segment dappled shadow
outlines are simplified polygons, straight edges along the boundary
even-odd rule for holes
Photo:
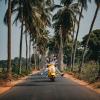
[[[24,83],[26,82],[15,85],[16,86],[27,86],[25,87],[30,86],[45,86],[52,85],[50,80],[34,80],[30,82],[28,82]]]
[[[14,86],[19,86],[17,87],[22,86],[20,87],[24,86],[26,87],[29,86],[27,87],[32,86],[46,86],[42,84],[18,84]]]
[[[34,80],[31,82],[51,82],[49,79],[47,80]]]

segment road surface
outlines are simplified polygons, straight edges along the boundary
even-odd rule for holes
[[[27,79],[23,80],[23,82],[18,84],[9,91],[2,95],[0,95],[0,100],[100,100],[100,94],[98,94],[93,91],[89,89],[84,86],[78,84],[69,79],[62,77],[57,77],[55,82],[50,82],[50,81],[47,77],[43,76],[39,75],[41,74],[37,74],[35,75],[30,75]]]

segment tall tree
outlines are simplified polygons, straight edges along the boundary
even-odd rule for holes
[[[71,56],[71,71],[73,71],[73,64],[74,66],[73,61],[74,49],[74,38],[75,26],[75,21],[74,23],[72,35],[72,43]]]
[[[97,6],[95,12],[91,25],[89,31],[88,36],[84,49],[82,57],[82,59],[81,63],[79,67],[79,74],[81,71],[81,67],[83,66],[84,62],[84,58],[86,54],[86,52],[90,38],[92,32],[91,32],[93,28],[93,26],[95,22],[97,16],[100,6],[100,0],[95,0],[96,6]]]
[[[63,71],[64,70],[63,67],[64,69],[63,60],[63,55],[64,57],[63,50],[63,43],[62,38],[63,40],[62,35],[62,26],[60,26],[59,34],[60,36],[60,42],[59,55],[59,62],[60,70]]]
[[[36,38],[36,34],[38,33],[39,34],[41,29],[47,28],[45,27],[49,24],[49,20],[48,13],[49,15],[48,8],[52,3],[53,0],[29,0],[31,1],[27,0],[12,0],[11,5],[12,5],[11,9],[12,13],[16,13],[16,17],[14,21],[15,22],[17,22],[19,20],[21,23],[22,24],[25,26],[25,32],[27,32],[31,34],[32,38]],[[20,58],[19,65],[21,65],[20,62],[21,64],[21,54],[22,50],[21,52],[22,48],[22,35],[23,37],[22,33],[20,39]],[[21,27],[21,34],[22,32],[23,32],[23,28]],[[20,67],[19,73],[21,73],[21,66]]]
[[[41,56],[42,60],[41,58],[41,67],[42,69],[45,65],[46,57],[45,58],[47,49],[47,44],[49,40],[48,36],[48,32],[49,31],[46,30],[42,31],[40,38],[39,36],[38,38],[38,42],[37,47],[38,45],[38,51]]]
[[[19,45],[19,70],[18,71],[19,74],[21,74],[21,67],[22,67],[22,40],[23,40],[23,27],[24,27],[24,17],[23,17],[24,15],[23,14],[25,13],[23,12],[24,7],[23,7],[23,0],[12,0],[11,5],[12,5],[12,8],[11,9],[13,14],[14,13],[15,14],[16,13],[16,15],[14,20],[13,23],[15,23],[17,25],[17,22],[18,20],[21,22],[21,34],[20,34],[20,45]],[[17,13],[16,13],[17,12]]]
[[[73,21],[77,20],[76,19],[75,12],[76,14],[79,13],[78,4],[77,3],[73,3],[73,0],[61,0],[61,4],[63,5],[55,5],[54,8],[57,8],[58,6],[59,9],[55,15],[53,17],[53,21],[55,21],[54,25],[55,33],[55,34],[59,35],[58,32],[59,34],[60,27],[61,25],[61,30],[60,34],[63,34],[59,36],[62,37],[63,44],[62,42],[63,46],[65,42],[66,44],[65,40],[66,42],[68,35],[71,35],[71,31],[72,31],[74,24],[73,26]],[[62,62],[64,61],[59,60]]]
[[[88,44],[88,47],[86,55],[85,62],[93,60],[93,61],[98,62],[99,62],[100,53],[99,49],[100,51],[100,29],[95,29],[97,30],[93,30],[90,37]],[[88,35],[90,34],[88,34],[84,36],[83,39],[82,43],[81,43],[83,46],[84,47],[88,38]]]
[[[25,33],[25,37],[26,47],[26,70],[28,70],[28,42],[27,37],[28,39],[27,34],[28,33]]]
[[[28,29],[28,33],[30,33],[30,34],[34,39],[36,35],[33,34],[37,34],[37,30],[39,33],[39,29],[43,27],[44,23],[45,22],[41,21],[40,16],[41,15],[44,13],[44,6],[42,5],[44,1],[36,0],[38,1],[34,0],[36,1],[32,1],[24,0],[26,1],[20,0],[13,0],[12,3],[12,12],[17,12],[16,17],[14,21],[15,22],[17,22],[19,20],[21,23],[21,31],[20,42],[20,46],[19,59],[20,57],[19,62],[19,73],[21,73],[21,61],[22,51],[22,47],[23,31],[23,24],[25,27],[25,31],[26,33]],[[48,0],[49,3],[50,0]]]
[[[74,43],[73,47],[74,49],[73,57],[72,62],[73,60],[72,65],[72,69],[74,67],[75,59],[76,52],[77,44],[77,40],[79,32],[80,22],[82,17],[83,9],[87,9],[87,0],[83,0],[78,0],[78,4],[82,6],[81,7],[80,9],[81,9],[79,17],[77,29]],[[90,0],[88,0],[88,1],[92,1]]]
[[[6,78],[9,79],[11,79],[11,68],[12,70],[11,65],[11,0],[8,0],[8,7],[6,13],[5,12],[4,22],[7,26],[8,28],[8,38],[7,45],[8,53],[7,51],[8,57],[8,58],[7,61],[8,59],[7,66],[7,72],[6,76],[7,74]]]
[[[97,30],[93,30],[90,37],[88,44],[88,49],[86,54],[86,58],[85,58],[84,62],[91,61],[91,60],[97,62],[99,66],[97,79],[100,78],[100,29],[95,29]],[[85,45],[88,38],[88,35],[90,34],[86,35],[83,37],[83,41],[82,42],[84,48],[84,44]]]
[[[7,78],[11,78],[11,0],[8,0],[8,63],[7,74]]]
[[[19,7],[20,11],[19,11],[21,15],[20,14],[21,18],[19,18],[21,22],[21,28],[20,41],[19,54],[19,74],[21,74],[22,64],[22,47],[23,35],[23,29],[24,25],[23,14],[23,9],[22,5],[23,7],[23,2],[19,1]]]
[[[31,70],[31,36],[30,34],[29,41],[29,64]]]

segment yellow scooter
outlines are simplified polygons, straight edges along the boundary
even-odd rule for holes
[[[48,72],[48,76],[51,81],[54,82],[55,81],[55,77],[56,77],[55,73],[52,73]]]
[[[56,73],[55,66],[52,64],[48,64],[48,77],[53,83],[55,81]]]

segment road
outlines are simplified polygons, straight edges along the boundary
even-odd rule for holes
[[[93,91],[89,89],[84,86],[78,84],[69,79],[62,77],[57,77],[55,82],[50,82],[50,80],[46,77],[42,76],[38,74],[34,75],[30,75],[27,79],[23,80],[23,82],[18,84],[15,86],[9,91],[2,95],[0,95],[0,100],[100,100],[100,94],[98,94]]]

